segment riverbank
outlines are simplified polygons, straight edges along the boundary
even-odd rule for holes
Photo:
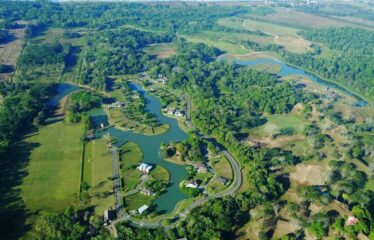
[[[239,61],[246,61],[250,62],[255,61],[261,59],[265,60],[270,59],[289,66],[303,71],[318,78],[322,81],[330,85],[335,85],[334,88],[339,89],[348,94],[355,97],[357,100],[366,102],[366,103],[371,105],[374,103],[374,99],[370,99],[357,92],[351,88],[340,83],[326,78],[322,76],[317,73],[299,66],[293,64],[288,62],[279,56],[275,57],[271,52],[267,52],[256,52],[243,55],[232,55],[234,54],[227,55],[223,55],[219,56],[218,60],[228,60],[235,63]]]

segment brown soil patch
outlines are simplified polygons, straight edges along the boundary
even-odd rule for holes
[[[295,182],[299,184],[312,185],[322,185],[326,182],[328,172],[328,168],[322,166],[310,164],[297,164],[295,168],[295,172],[291,173],[290,176],[291,181]]]

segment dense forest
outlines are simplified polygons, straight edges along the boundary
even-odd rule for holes
[[[98,89],[106,89],[107,76],[113,75],[134,74],[146,70],[146,66],[149,61],[149,56],[141,50],[149,44],[155,43],[170,42],[172,38],[171,36],[164,34],[155,34],[134,29],[128,28],[123,28],[118,30],[106,30],[89,35],[87,43],[88,47],[86,55],[84,56],[83,65],[80,78],[82,83],[90,85]]]
[[[329,79],[334,79],[339,82],[354,89],[364,95],[370,97],[374,97],[374,59],[372,58],[374,51],[374,33],[371,31],[349,28],[343,28],[335,29],[316,29],[305,31],[301,31],[300,35],[306,39],[315,42],[320,43],[334,50],[338,50],[341,54],[332,54],[328,59],[318,57],[322,52],[319,46],[314,45],[314,51],[302,55],[286,53],[284,56],[287,60],[296,65],[301,66],[314,71]]]

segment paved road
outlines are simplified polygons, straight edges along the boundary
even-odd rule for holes
[[[121,196],[119,192],[119,186],[117,189],[115,186],[116,196],[116,201],[117,209],[119,216],[117,220],[113,222],[112,226],[115,226],[116,223],[123,221],[128,221],[132,225],[137,227],[148,228],[156,228],[162,226],[166,229],[169,228],[169,229],[174,228],[177,223],[184,219],[191,210],[196,207],[212,199],[218,198],[226,196],[231,195],[238,191],[242,183],[242,176],[241,167],[233,156],[221,145],[214,139],[204,134],[197,129],[194,125],[191,120],[191,106],[190,101],[187,95],[183,96],[185,97],[187,103],[186,110],[186,123],[188,127],[195,130],[199,136],[214,144],[218,148],[222,154],[226,156],[231,165],[233,171],[233,175],[234,179],[230,186],[223,191],[217,194],[208,196],[197,200],[187,207],[176,217],[172,219],[172,223],[168,226],[163,226],[162,220],[168,219],[164,217],[152,222],[145,220],[138,220],[129,215],[123,211],[121,201]],[[117,172],[114,172],[114,176],[116,176],[119,184],[118,176],[118,163],[117,158],[118,154],[115,153],[116,149],[112,149],[113,157],[113,170]],[[116,183],[113,184],[116,186]]]

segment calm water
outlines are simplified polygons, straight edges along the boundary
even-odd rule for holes
[[[305,76],[315,82],[324,86],[339,90],[350,96],[351,96],[357,99],[356,106],[364,106],[368,103],[366,101],[352,92],[338,85],[328,81],[326,81],[309,72],[303,70],[295,67],[290,66],[280,61],[278,61],[273,59],[265,58],[260,58],[262,59],[250,60],[242,60],[234,59],[233,62],[240,65],[248,66],[252,66],[261,63],[265,63],[278,64],[281,66],[281,70],[277,73],[282,77],[292,75],[300,75]]]
[[[152,136],[148,136],[136,133],[132,131],[124,131],[114,127],[111,127],[98,133],[99,136],[109,133],[113,137],[115,137],[117,141],[115,145],[118,147],[127,141],[131,141],[139,144],[144,154],[143,162],[160,165],[166,168],[170,174],[170,184],[165,192],[154,201],[157,211],[164,213],[172,211],[177,203],[177,202],[188,197],[179,190],[179,184],[186,175],[186,170],[184,166],[171,163],[164,161],[160,153],[160,149],[161,143],[168,143],[172,141],[181,141],[187,138],[188,136],[184,131],[179,128],[177,120],[172,118],[165,117],[161,112],[161,104],[159,99],[155,96],[149,95],[138,85],[134,84],[130,84],[130,87],[140,92],[145,98],[147,102],[146,106],[146,110],[158,118],[160,122],[169,124],[170,128],[166,133]],[[104,111],[96,109],[97,110],[92,111],[93,121],[97,124],[103,123],[105,125],[109,125]]]
[[[56,107],[61,99],[70,93],[79,89],[79,87],[78,86],[67,83],[62,83],[57,85],[57,92],[55,96],[48,100],[47,105],[47,106],[52,107]]]

